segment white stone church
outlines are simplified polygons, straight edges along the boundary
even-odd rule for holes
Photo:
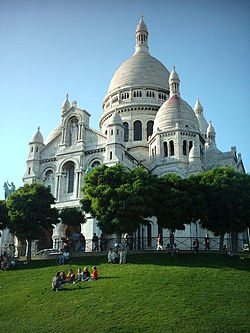
[[[82,197],[81,190],[84,184],[84,176],[90,169],[102,163],[109,166],[120,163],[131,169],[138,165],[143,165],[152,173],[160,176],[172,172],[184,177],[218,166],[232,166],[240,172],[244,172],[244,168],[240,154],[236,154],[236,148],[232,147],[230,151],[222,152],[216,147],[216,132],[211,122],[207,123],[202,106],[198,98],[193,108],[185,101],[181,97],[180,79],[173,65],[171,75],[167,68],[159,61],[150,54],[148,46],[148,29],[142,17],[136,29],[136,44],[134,54],[117,69],[109,85],[107,94],[103,100],[103,113],[100,120],[100,130],[93,129],[89,125],[90,114],[85,110],[80,108],[75,100],[70,102],[67,94],[61,109],[61,122],[51,132],[45,142],[39,128],[30,140],[26,171],[23,179],[24,183],[40,182],[51,186],[51,191],[56,199],[56,207],[60,209],[66,206],[79,206],[79,202]],[[175,237],[203,237],[207,231],[201,229],[197,224],[192,224],[183,231],[177,231]],[[91,239],[94,233],[101,234],[94,220],[89,218],[87,223],[81,226],[81,231],[87,239]],[[158,233],[157,223],[153,219],[150,227],[143,227],[136,233],[138,237],[157,237]],[[54,229],[52,238],[55,246],[57,241],[65,235],[65,228],[60,224]],[[163,230],[163,237],[169,236],[168,230]]]

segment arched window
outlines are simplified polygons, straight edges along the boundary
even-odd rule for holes
[[[127,122],[125,122],[123,123],[124,129],[124,142],[128,142],[129,138],[129,126]]]
[[[92,161],[91,167],[93,168],[99,166],[101,163],[98,161],[94,161],[93,163]]]
[[[68,162],[64,165],[63,170],[64,174],[65,172],[66,180],[66,193],[73,193],[74,191],[74,182],[75,166],[73,162]]]
[[[191,141],[189,141],[189,153],[190,151],[191,150],[193,146],[193,142]]]
[[[163,143],[164,157],[168,157],[168,146],[167,142],[165,142]]]
[[[187,153],[187,143],[185,139],[183,142],[183,155],[185,155],[186,157]]]
[[[110,151],[110,160],[112,160],[112,151]]]
[[[172,139],[169,143],[170,151],[170,156],[174,156],[174,143]]]
[[[113,129],[111,129],[111,135],[113,135]]]
[[[151,136],[153,132],[153,128],[154,122],[152,121],[148,121],[147,124],[147,138],[148,140],[149,136]]]
[[[142,123],[139,121],[135,121],[134,124],[134,141],[141,141],[142,139]]]
[[[69,122],[69,145],[71,145],[75,144],[78,139],[78,121],[76,117],[73,117]]]
[[[45,186],[47,187],[50,186],[51,192],[53,195],[54,193],[54,178],[53,171],[50,169],[46,171],[44,176],[44,181],[43,181]]]

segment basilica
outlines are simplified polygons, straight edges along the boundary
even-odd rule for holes
[[[198,97],[193,108],[181,97],[180,78],[175,67],[170,72],[164,65],[150,54],[148,44],[149,38],[148,29],[142,17],[136,29],[135,50],[133,55],[120,66],[114,74],[103,101],[103,112],[99,121],[100,131],[89,127],[89,112],[79,107],[76,100],[70,101],[68,94],[61,108],[61,123],[56,126],[47,137],[45,141],[39,128],[30,140],[26,171],[23,178],[24,183],[40,182],[51,187],[51,191],[56,199],[56,206],[59,210],[64,207],[77,207],[82,197],[81,189],[84,185],[84,175],[94,167],[103,164],[110,166],[120,163],[131,169],[138,165],[142,165],[153,174],[160,176],[172,172],[184,177],[218,166],[232,166],[240,172],[244,172],[244,168],[240,153],[236,154],[236,146],[225,152],[220,151],[216,145],[216,133],[211,121],[207,122],[201,102]],[[92,239],[93,233],[101,234],[94,219],[89,217],[86,224],[81,225],[81,231],[87,239]],[[199,227],[191,224],[183,231],[177,231],[176,236],[184,237],[188,236],[203,237],[206,232]],[[137,235],[143,237],[157,237],[159,231],[156,222],[153,217],[149,230],[139,229]],[[52,238],[54,246],[65,235],[65,227],[58,223],[53,232]],[[168,237],[168,230],[163,230],[163,236]]]

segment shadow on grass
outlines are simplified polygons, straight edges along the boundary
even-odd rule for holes
[[[91,288],[90,286],[77,285],[77,286],[75,285],[71,288],[65,288],[62,290],[61,291],[61,292],[76,291],[83,290]]]
[[[144,265],[167,266],[193,267],[206,268],[231,269],[250,271],[250,256],[238,255],[231,257],[226,255],[211,253],[200,253],[196,254],[190,253],[182,253],[178,256],[172,256],[163,251],[160,251],[156,253],[144,253],[138,254],[129,253],[127,257],[127,263],[136,265],[140,264]],[[107,264],[106,257],[104,256],[98,256],[90,256],[74,258],[71,258],[69,263],[62,265],[58,265],[58,260],[45,260],[33,261],[30,263],[24,265],[22,261],[18,263],[14,270],[19,270],[34,269],[54,267],[56,271],[66,271],[72,266],[76,266],[80,267]],[[106,279],[115,277],[100,277]]]
[[[165,253],[159,252],[161,253],[149,253],[145,255],[144,254],[130,255],[128,257],[128,262],[131,264],[143,264],[145,265],[150,264],[160,266],[179,266],[183,267],[206,268],[229,269],[234,269],[241,270],[250,271],[250,258],[247,256],[236,255],[233,257],[221,254],[209,253],[200,253],[196,254],[190,253],[184,253],[177,256],[172,256]]]

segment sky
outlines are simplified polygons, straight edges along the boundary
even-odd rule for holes
[[[246,172],[250,172],[250,112],[249,108],[250,76],[250,1],[246,0],[153,0],[72,0],[68,1],[62,0],[0,0],[0,148],[1,152],[0,175],[0,199],[4,198],[3,185],[5,181],[13,182],[18,187],[23,185],[22,178],[25,172],[29,141],[39,125],[45,141],[48,134],[61,122],[61,106],[68,92],[70,101],[77,100],[79,107],[91,113],[90,126],[99,130],[99,121],[102,114],[102,101],[108,90],[109,83],[120,64],[133,55],[135,44],[135,31],[142,12],[149,31],[149,52],[171,71],[174,63],[181,81],[180,90],[182,98],[193,107],[198,95],[207,121],[211,120],[216,132],[216,140],[218,148],[223,151],[230,151],[232,146],[236,146],[237,152],[241,152]]]

